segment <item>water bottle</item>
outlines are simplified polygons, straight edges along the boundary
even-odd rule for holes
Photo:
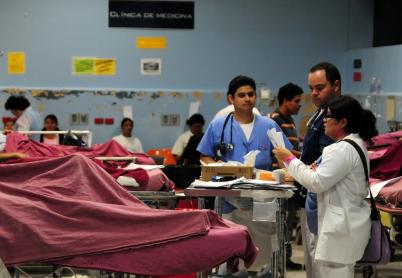
[[[376,94],[377,92],[378,84],[377,79],[376,77],[372,77],[369,88],[369,92],[370,96],[372,94]]]
[[[375,77],[372,77],[370,84],[369,91],[369,93],[365,101],[364,107],[371,110],[377,118],[381,117],[382,116],[376,112],[378,112],[377,109],[378,109],[377,104],[377,96],[381,93],[382,89],[382,85],[381,80]],[[372,100],[371,98],[370,100],[370,96],[373,96]]]
[[[372,100],[371,99],[371,95],[375,95],[377,90],[377,79],[376,77],[372,77],[369,87],[369,89],[368,94],[364,100],[363,108],[371,110],[371,104]]]
[[[377,79],[376,82],[376,94],[381,94],[382,90],[382,84],[380,79]]]

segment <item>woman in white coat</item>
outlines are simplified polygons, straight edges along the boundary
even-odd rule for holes
[[[317,193],[318,223],[318,236],[316,240],[316,249],[313,263],[316,264],[320,277],[330,278],[334,277],[354,278],[354,265],[362,256],[369,239],[371,226],[369,204],[364,200],[368,193],[368,186],[366,182],[364,170],[360,156],[354,147],[342,139],[351,139],[359,145],[365,154],[368,166],[367,151],[363,143],[378,133],[375,126],[375,118],[371,112],[362,109],[361,105],[352,97],[342,96],[336,98],[329,102],[325,118],[325,134],[337,142],[324,149],[321,157],[312,165],[306,165],[295,157],[291,152],[283,148],[277,148],[273,151],[276,157],[283,162],[292,176],[310,191]]]

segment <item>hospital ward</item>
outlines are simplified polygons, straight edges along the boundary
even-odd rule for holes
[[[0,0],[0,278],[358,278],[402,278],[402,77],[402,2],[397,0],[300,0],[35,0]]]

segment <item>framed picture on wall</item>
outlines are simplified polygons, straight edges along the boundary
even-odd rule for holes
[[[162,68],[161,59],[159,58],[143,58],[140,63],[141,67],[141,75],[161,75],[161,66]]]

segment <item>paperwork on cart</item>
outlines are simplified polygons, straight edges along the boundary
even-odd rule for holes
[[[247,179],[243,177],[237,179],[229,181],[217,182],[209,181],[195,180],[191,185],[192,187],[197,188],[202,188],[231,189],[250,189],[281,190],[296,190],[298,187],[288,184],[281,184],[275,181],[258,180],[254,179]]]

